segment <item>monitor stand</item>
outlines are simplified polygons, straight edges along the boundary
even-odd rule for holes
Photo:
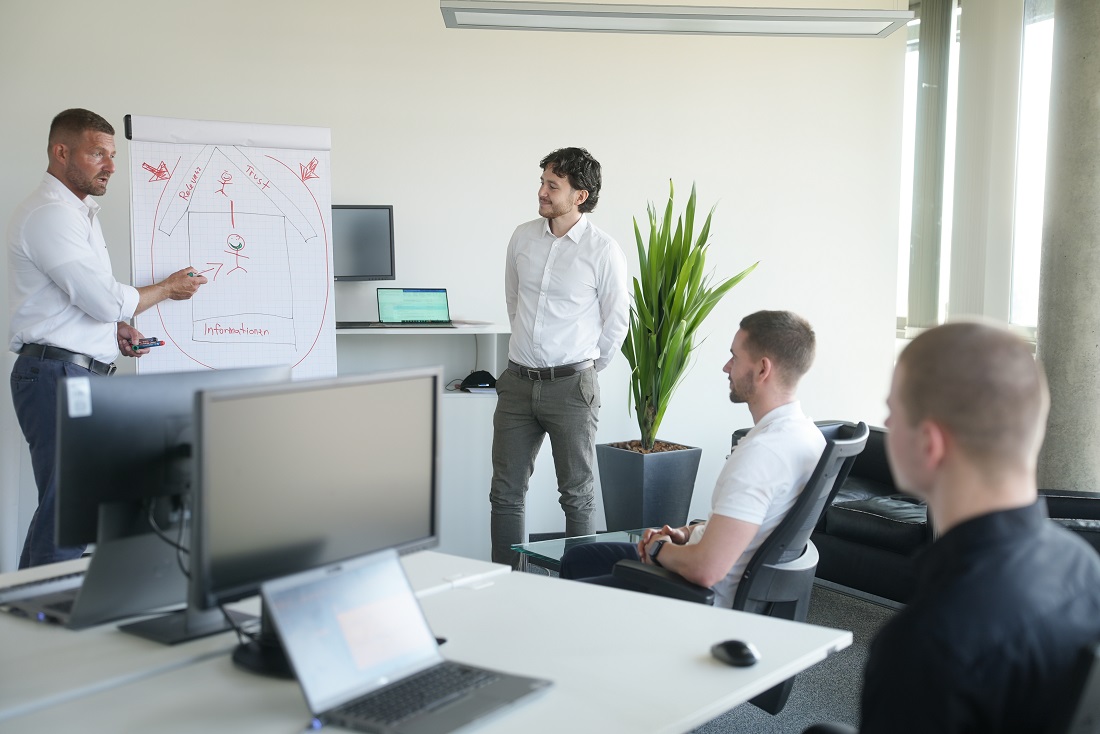
[[[199,610],[188,607],[184,610],[119,626],[119,630],[156,642],[167,645],[173,645],[233,630],[255,619],[253,615],[228,609],[223,613],[222,609]],[[231,618],[232,622],[227,619],[227,615]]]
[[[272,621],[265,608],[261,607],[261,628],[259,634],[250,641],[242,643],[235,648],[232,655],[233,662],[239,667],[250,672],[279,679],[295,679],[295,674]]]

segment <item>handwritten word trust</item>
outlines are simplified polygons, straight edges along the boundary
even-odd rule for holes
[[[254,169],[252,165],[247,165],[246,170],[247,174],[252,178],[253,182],[263,190],[265,190],[269,187],[270,179],[265,179]]]

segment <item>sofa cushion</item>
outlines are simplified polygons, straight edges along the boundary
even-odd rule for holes
[[[884,483],[875,479],[859,476],[849,475],[843,485],[837,492],[833,500],[833,504],[850,502],[883,496],[897,494],[897,488],[892,484]]]
[[[1100,553],[1100,520],[1090,519],[1075,519],[1053,518],[1053,521],[1066,528],[1078,534]]]
[[[852,501],[835,503],[828,508],[825,517],[825,529],[828,534],[856,542],[907,555],[931,541],[927,521],[927,507],[912,497],[895,494]]]

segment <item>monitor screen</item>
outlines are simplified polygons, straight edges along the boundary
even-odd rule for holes
[[[196,399],[198,439],[197,472],[191,556],[191,602],[200,610],[256,594],[264,581],[388,548],[404,552],[437,546],[439,461],[438,404],[442,390],[441,369],[427,368],[229,391],[204,392]]]
[[[395,264],[392,205],[332,205],[332,231],[334,278],[338,281],[373,280],[395,280]]]
[[[192,476],[193,414],[196,394],[199,390],[290,381],[292,372],[289,366],[101,377],[64,377],[58,399],[56,540],[62,547],[97,542],[97,524],[100,507],[113,503],[139,504],[158,497],[180,497],[189,491]]]

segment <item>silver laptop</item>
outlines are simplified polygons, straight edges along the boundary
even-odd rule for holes
[[[454,327],[450,316],[447,290],[443,288],[388,288],[380,287],[376,291],[379,319],[378,325],[385,327],[426,327],[443,328]]]
[[[391,734],[443,734],[501,712],[518,701],[546,689],[551,682],[445,661],[394,550],[386,550],[344,563],[300,573],[262,585],[264,607],[275,626],[312,713],[317,717],[316,725],[330,724],[358,731]]]
[[[178,567],[175,549],[153,533],[114,538],[105,538],[96,546],[85,573],[66,578],[64,584],[54,583],[43,584],[41,593],[0,602],[0,609],[41,622],[60,624],[72,629],[81,629],[185,603],[188,582]]]

